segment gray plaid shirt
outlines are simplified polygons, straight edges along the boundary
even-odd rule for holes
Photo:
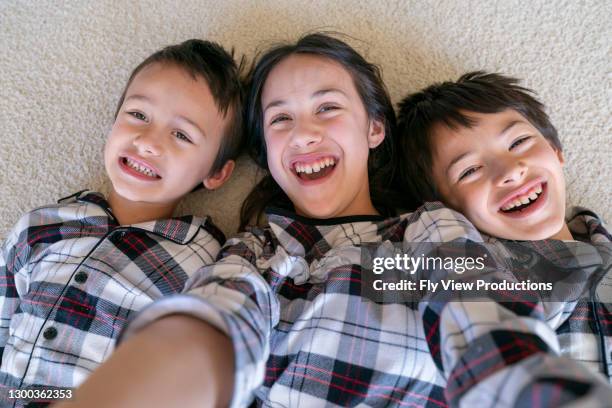
[[[558,357],[559,346],[556,334],[541,315],[515,313],[492,301],[481,311],[465,310],[466,319],[456,320],[447,307],[431,310],[424,304],[388,304],[372,302],[362,296],[361,246],[365,243],[482,241],[482,237],[464,217],[434,202],[414,213],[388,219],[377,217],[347,217],[329,220],[310,220],[279,210],[269,212],[269,227],[250,231],[228,241],[215,264],[203,268],[188,282],[185,294],[164,298],[147,307],[127,328],[126,336],[157,319],[173,313],[184,313],[205,320],[227,334],[233,343],[235,358],[234,396],[232,406],[246,406],[254,395],[261,405],[270,407],[319,406],[392,406],[443,407],[448,405],[475,406],[511,406],[529,401],[533,406],[576,402],[606,407],[612,395],[602,377],[565,358]],[[481,371],[470,371],[469,362],[479,362],[490,356],[491,365],[480,365]]]
[[[0,406],[22,406],[26,400],[8,400],[9,390],[34,387],[47,389],[76,387],[113,352],[117,337],[128,320],[138,311],[155,300],[182,291],[186,281],[201,267],[213,262],[224,240],[223,234],[208,219],[188,216],[124,226],[118,224],[102,194],[84,191],[62,200],[60,204],[39,208],[24,215],[3,242],[0,261]]]

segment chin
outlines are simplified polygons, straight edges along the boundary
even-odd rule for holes
[[[319,219],[334,218],[338,212],[335,208],[327,206],[314,206],[312,207],[307,207],[300,209],[300,213],[309,218]]]
[[[498,235],[502,238],[511,240],[530,241],[536,241],[548,239],[552,237],[561,230],[562,226],[557,227],[559,228],[552,227],[544,228],[538,227],[534,227],[533,229],[521,231],[512,231],[506,236]]]
[[[114,189],[116,194],[126,200],[134,202],[139,202],[143,201],[143,199],[142,194],[139,194],[135,192],[133,188],[120,188],[122,187],[116,188],[118,187],[113,186],[113,190]]]

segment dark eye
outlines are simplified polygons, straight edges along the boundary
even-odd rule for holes
[[[318,110],[317,112],[320,113],[326,112],[334,110],[339,109],[339,107],[335,105],[329,104],[325,104],[327,105],[322,105]]]
[[[142,113],[137,111],[134,111],[130,112],[126,112],[130,115],[139,120],[144,121],[146,122],[147,120],[146,116]]]
[[[526,141],[532,137],[530,136],[524,136],[514,141],[510,146],[509,150],[511,150],[518,146]]]
[[[187,142],[192,143],[189,137],[184,133],[180,131],[174,131],[173,133],[176,138]]]
[[[473,174],[480,169],[480,166],[475,166],[470,168],[465,171],[460,175],[458,180],[460,181],[465,178],[468,177]]]
[[[279,115],[274,117],[270,122],[270,125],[273,125],[277,123],[290,120],[290,117],[286,115],[282,114],[284,115]]]

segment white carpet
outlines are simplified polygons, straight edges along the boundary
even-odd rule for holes
[[[4,133],[0,139],[1,154],[0,237],[4,236],[22,213],[84,188],[105,188],[102,152],[105,136],[110,129],[117,100],[131,70],[146,56],[162,46],[194,37],[214,40],[248,55],[276,41],[296,38],[299,34],[317,29],[334,29],[356,37],[350,42],[370,59],[381,65],[394,102],[431,82],[454,78],[467,70],[482,69],[505,72],[525,79],[525,84],[537,90],[558,129],[567,154],[568,204],[590,206],[611,222],[612,214],[611,156],[612,40],[612,1],[443,1],[278,1],[171,1],[52,1],[0,1],[0,121]],[[243,160],[230,183],[217,192],[192,194],[180,211],[209,214],[229,234],[237,228],[239,205],[255,179],[254,166]]]

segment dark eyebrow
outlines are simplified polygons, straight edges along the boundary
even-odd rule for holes
[[[133,94],[126,98],[125,101],[132,100],[130,99],[141,100],[147,102],[151,102],[153,101],[149,98],[143,95],[137,94]]]
[[[345,96],[346,96],[346,93],[343,91],[339,89],[335,88],[326,88],[328,89],[323,89],[315,92],[311,97],[312,98],[318,97],[329,93],[339,93]]]
[[[450,178],[450,174],[449,174],[451,167],[455,165],[458,162],[467,156],[471,154],[471,152],[469,151],[464,153],[454,158],[449,164],[446,169],[446,174],[448,178]]]
[[[311,99],[322,96],[329,93],[338,93],[344,95],[346,98],[346,93],[343,91],[339,89],[335,88],[325,88],[327,89],[322,89],[315,92],[311,95]],[[267,104],[263,111],[264,113],[270,108],[283,105],[286,101],[282,99],[277,99]]]
[[[176,117],[181,120],[196,128],[200,133],[202,136],[206,137],[206,134],[200,126],[195,122],[187,117],[181,115],[177,115]],[[138,94],[134,94],[125,99],[125,101],[131,100],[133,99],[142,101],[153,104],[153,100],[150,98],[146,96]]]
[[[524,121],[519,120],[515,120],[511,122],[498,134],[498,137],[500,137],[507,133],[510,129],[517,125],[525,123]]]
[[[206,134],[200,126],[190,119],[184,116],[180,115],[176,117],[177,118],[184,121],[197,129],[203,137],[206,137]]]

